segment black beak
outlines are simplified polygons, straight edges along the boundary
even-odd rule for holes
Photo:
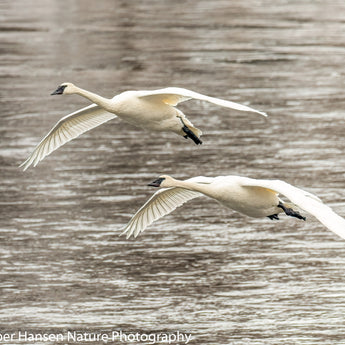
[[[148,186],[159,187],[160,187],[160,186],[162,182],[165,178],[158,178],[158,179],[148,184]]]
[[[55,91],[50,94],[52,95],[58,95],[63,94],[64,90],[65,89],[67,85],[62,85],[58,87]]]

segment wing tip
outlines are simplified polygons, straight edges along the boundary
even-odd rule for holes
[[[123,236],[127,236],[126,237],[127,240],[131,238],[132,236],[135,240],[143,230],[138,229],[134,228],[134,229],[130,227],[126,226],[125,228],[121,229],[122,231],[119,235],[119,237]]]
[[[265,117],[268,117],[268,114],[266,112],[258,111],[256,112],[258,113]]]
[[[132,236],[133,231],[129,231],[128,227],[125,227],[119,235],[119,237],[124,236],[125,234],[127,240],[128,239]]]
[[[18,168],[23,168],[23,171],[25,171],[30,167],[31,163],[30,164],[29,159],[26,160],[19,165]]]

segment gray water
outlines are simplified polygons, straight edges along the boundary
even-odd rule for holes
[[[146,185],[164,172],[180,178],[237,174],[257,178],[279,178],[316,194],[337,212],[345,217],[344,100],[345,52],[344,1],[286,0],[271,1],[237,0],[142,1],[4,0],[0,4],[0,139],[1,204],[0,213],[0,335],[15,333],[13,341],[0,343],[61,344],[57,341],[27,341],[18,338],[19,331],[54,334],[76,331],[102,334],[113,331],[143,334],[180,331],[193,334],[192,344],[256,345],[291,344],[345,344],[345,242],[329,231],[310,215],[305,222],[282,216],[280,222],[267,219],[252,219],[230,211],[205,198],[196,199],[154,224],[134,241],[118,237],[121,228],[154,191]],[[108,97],[129,89],[149,89],[178,86],[246,104],[269,113],[268,120],[254,114],[237,112],[196,101],[183,102],[180,107],[204,133],[201,147],[172,134],[147,133],[115,119],[67,144],[24,173],[18,167],[42,137],[61,117],[90,103],[78,96],[51,97],[50,93],[65,80]],[[70,344],[104,344],[85,340],[77,342],[64,340]]]

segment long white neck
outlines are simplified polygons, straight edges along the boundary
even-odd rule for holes
[[[213,197],[212,188],[210,185],[211,184],[204,183],[200,183],[189,181],[184,181],[173,179],[175,188],[176,187],[179,187],[193,191],[199,192],[211,197]]]
[[[94,103],[107,110],[111,112],[113,112],[114,111],[113,102],[109,99],[96,94],[78,87],[74,87],[76,88],[76,91],[74,93],[84,97],[88,99]]]

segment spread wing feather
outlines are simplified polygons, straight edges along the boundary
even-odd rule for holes
[[[23,166],[24,171],[32,165],[35,166],[48,155],[66,143],[86,132],[116,117],[116,115],[108,112],[95,104],[90,105],[64,117],[55,125],[36,147],[29,157],[19,166]]]
[[[137,237],[142,232],[151,224],[155,221],[170,213],[183,204],[188,201],[203,195],[201,193],[174,186],[173,188],[163,188],[154,193],[150,199],[137,211],[123,230],[121,235],[126,234],[127,239],[131,236]],[[200,183],[210,183],[215,179],[213,178],[199,176],[186,180],[188,181],[192,181]]]
[[[138,98],[147,98],[154,101],[161,102],[174,106],[181,102],[186,101],[190,99],[196,99],[209,102],[220,106],[234,109],[242,111],[246,111],[258,113],[264,116],[267,116],[267,114],[244,105],[230,101],[208,96],[183,88],[171,87],[150,91],[138,91]]]
[[[136,237],[147,228],[150,224],[175,210],[175,209],[191,199],[201,196],[202,194],[184,189],[180,188],[166,188],[157,191],[135,214],[123,230],[121,235],[126,234],[126,239],[133,235]]]

